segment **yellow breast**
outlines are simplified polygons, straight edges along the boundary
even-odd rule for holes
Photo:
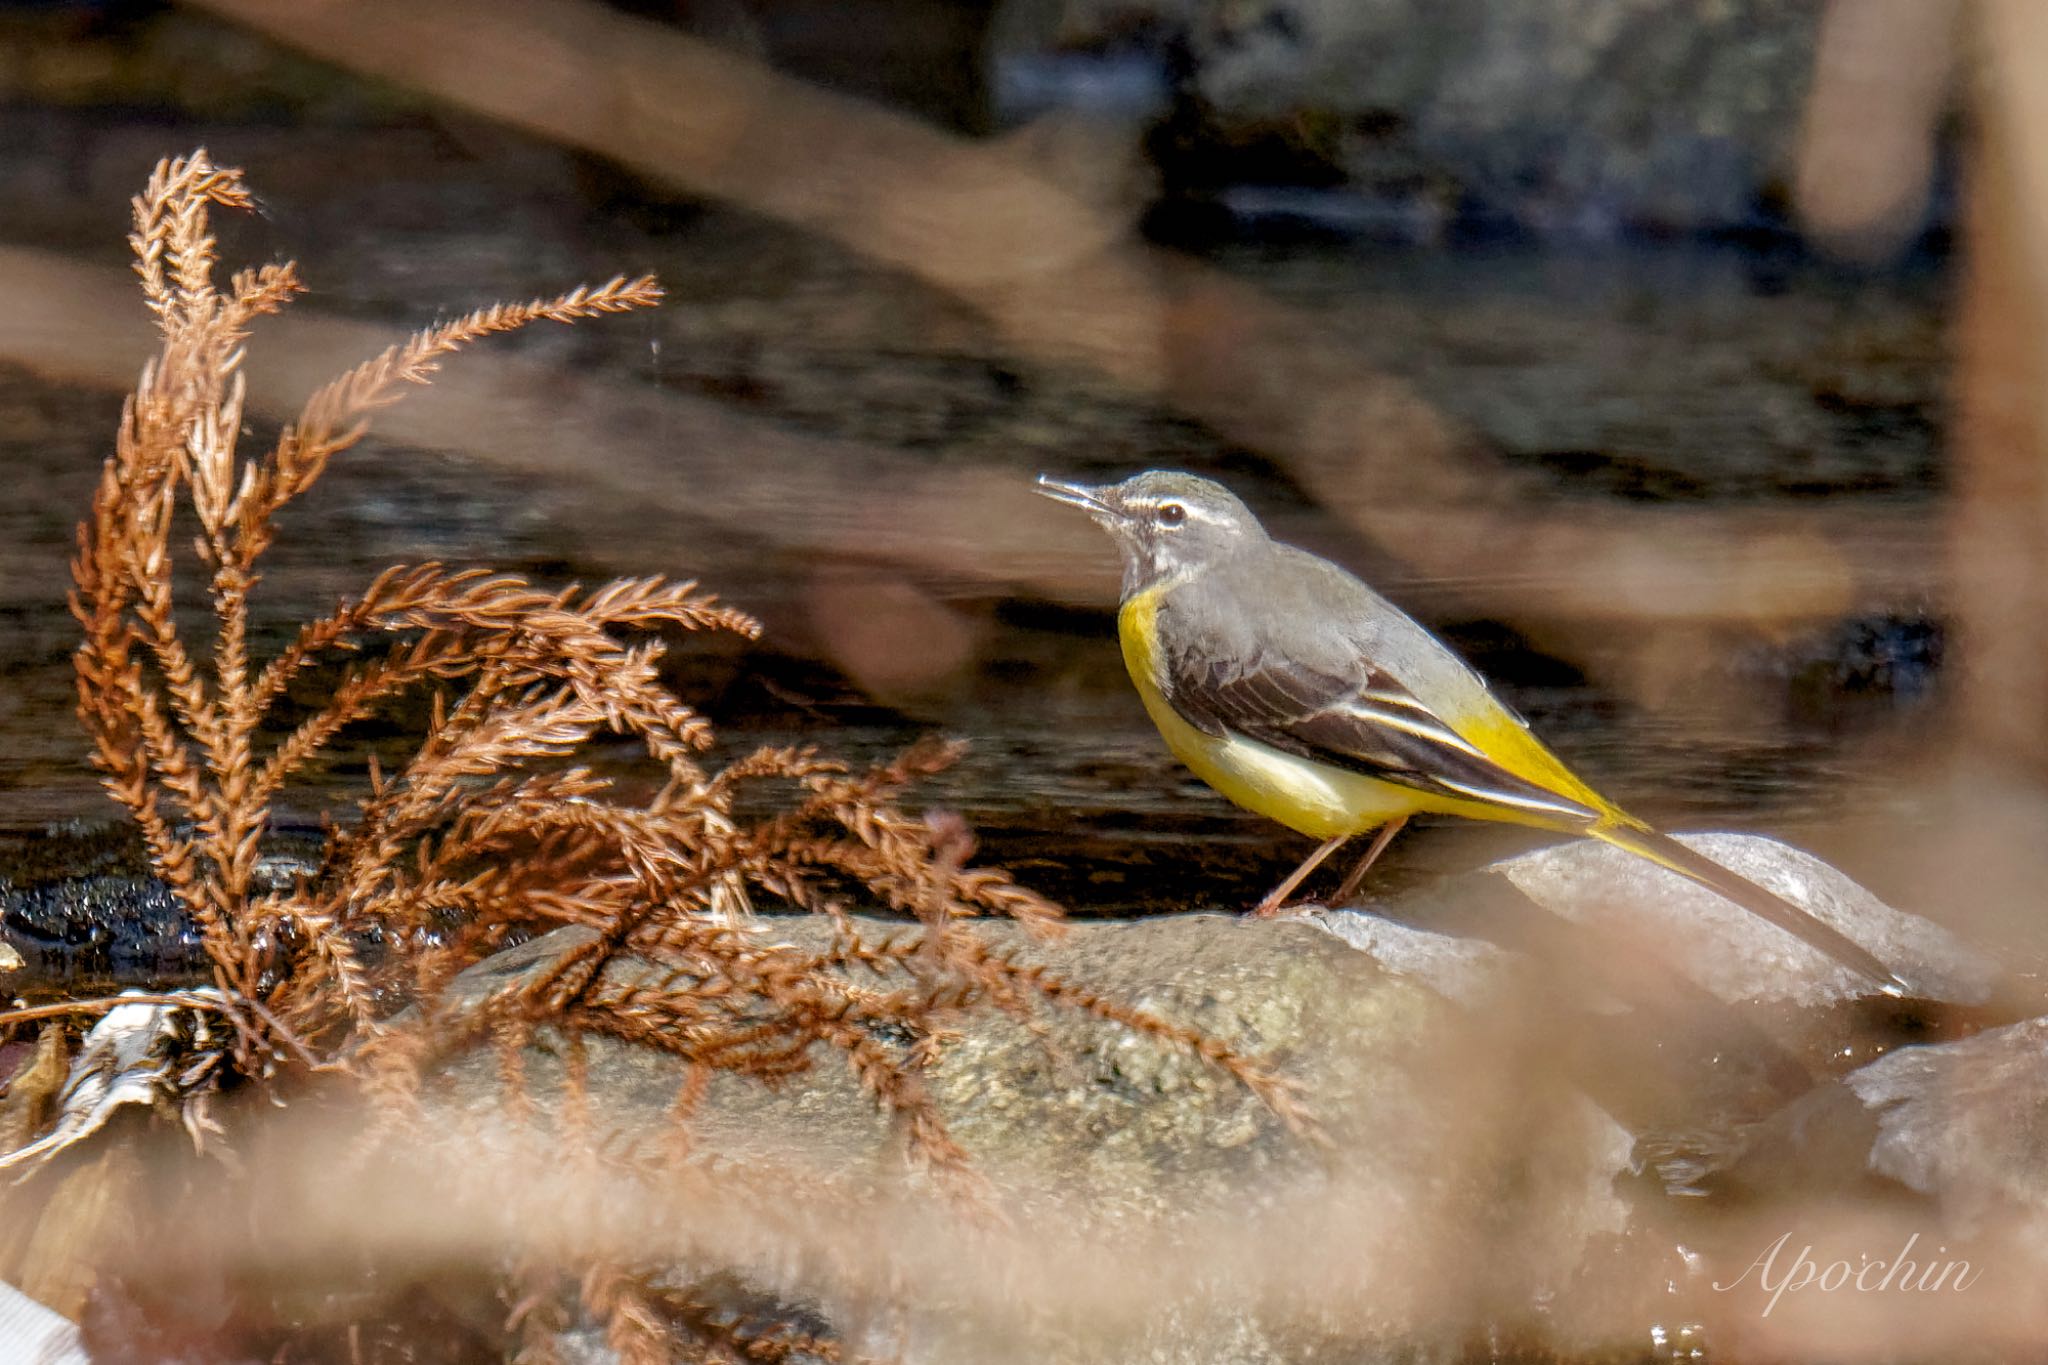
[[[1119,637],[1127,669],[1148,712],[1172,752],[1200,778],[1235,804],[1317,839],[1358,833],[1400,816],[1442,807],[1414,790],[1305,759],[1240,736],[1213,737],[1195,728],[1176,713],[1161,689],[1156,627],[1159,588],[1130,597],[1119,614]]]

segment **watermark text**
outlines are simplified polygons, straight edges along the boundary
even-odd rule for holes
[[[1787,1249],[1792,1233],[1788,1231],[1767,1247],[1733,1281],[1712,1281],[1713,1290],[1730,1293],[1754,1276],[1757,1288],[1770,1296],[1760,1314],[1767,1318],[1786,1294],[1812,1290],[1827,1293],[1853,1292],[1865,1294],[1963,1292],[1981,1276],[1982,1268],[1948,1254],[1947,1246],[1935,1246],[1931,1254],[1918,1250],[1920,1234],[1911,1234],[1895,1254],[1887,1258],[1861,1253],[1853,1260],[1846,1258],[1820,1261],[1810,1243],[1787,1257]]]

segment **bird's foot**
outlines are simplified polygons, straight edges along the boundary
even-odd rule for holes
[[[1247,912],[1246,917],[1260,919],[1284,919],[1299,918],[1324,907],[1315,901],[1306,900],[1289,903],[1269,896]]]

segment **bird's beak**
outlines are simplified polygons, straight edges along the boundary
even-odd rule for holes
[[[1098,516],[1117,516],[1119,510],[1103,497],[1106,488],[1062,482],[1041,474],[1035,482],[1034,491],[1056,501],[1080,508]]]

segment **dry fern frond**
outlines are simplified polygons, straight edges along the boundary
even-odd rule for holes
[[[991,948],[959,920],[993,913],[1052,933],[1060,911],[1001,872],[967,866],[973,842],[957,818],[912,816],[895,804],[904,789],[955,761],[957,747],[925,744],[861,774],[806,749],[763,749],[712,771],[710,725],[662,684],[660,631],[759,632],[756,622],[686,582],[630,577],[591,590],[542,588],[514,575],[428,564],[393,567],[264,662],[251,657],[250,601],[276,514],[364,434],[372,417],[468,343],[542,321],[567,323],[655,304],[662,292],[647,276],[479,311],[420,332],[320,388],[268,451],[243,455],[241,352],[252,320],[283,307],[302,287],[289,263],[235,273],[221,291],[209,211],[251,206],[241,174],[198,153],[159,165],[133,206],[136,270],[162,342],[129,399],[77,541],[71,608],[85,633],[75,657],[79,710],[107,791],[139,825],[155,870],[190,910],[210,961],[232,1069],[246,1079],[325,1068],[353,1075],[388,1128],[413,1122],[424,1074],[445,1049],[480,1042],[496,1048],[515,1107],[530,1107],[520,1053],[543,1025],[563,1038],[569,1081],[553,1116],[571,1150],[596,1153],[581,1065],[585,1037],[610,1037],[673,1054],[687,1064],[672,1108],[675,1159],[713,1072],[779,1080],[835,1053],[899,1124],[909,1156],[948,1185],[972,1193],[975,1181],[924,1080],[944,1021],[962,1009],[1067,1006],[1193,1052],[1239,1079],[1294,1122],[1295,1097],[1256,1064],[1215,1040],[1096,995]],[[432,714],[415,752],[390,774],[375,768],[352,814],[334,814],[319,866],[285,892],[259,886],[257,867],[278,798],[352,726],[401,692],[429,691]],[[667,1359],[674,1326],[632,1277],[598,1258],[583,1280],[583,1297],[623,1359]],[[595,932],[541,975],[461,1011],[446,1006],[445,984],[512,938],[573,924]],[[837,919],[839,942],[818,953],[778,943],[733,915],[754,897]],[[642,798],[573,759],[599,735],[630,736],[662,779]],[[214,623],[210,640],[189,639],[176,614],[176,527],[188,520]],[[863,942],[845,914],[849,896],[895,908],[923,928],[885,943]],[[270,741],[291,684],[319,664],[339,669],[327,698]],[[751,1359],[829,1355],[829,1343],[744,1333],[726,1345]],[[759,783],[786,794],[778,813],[754,819],[742,798]],[[652,965],[636,984],[606,969],[623,955]]]

